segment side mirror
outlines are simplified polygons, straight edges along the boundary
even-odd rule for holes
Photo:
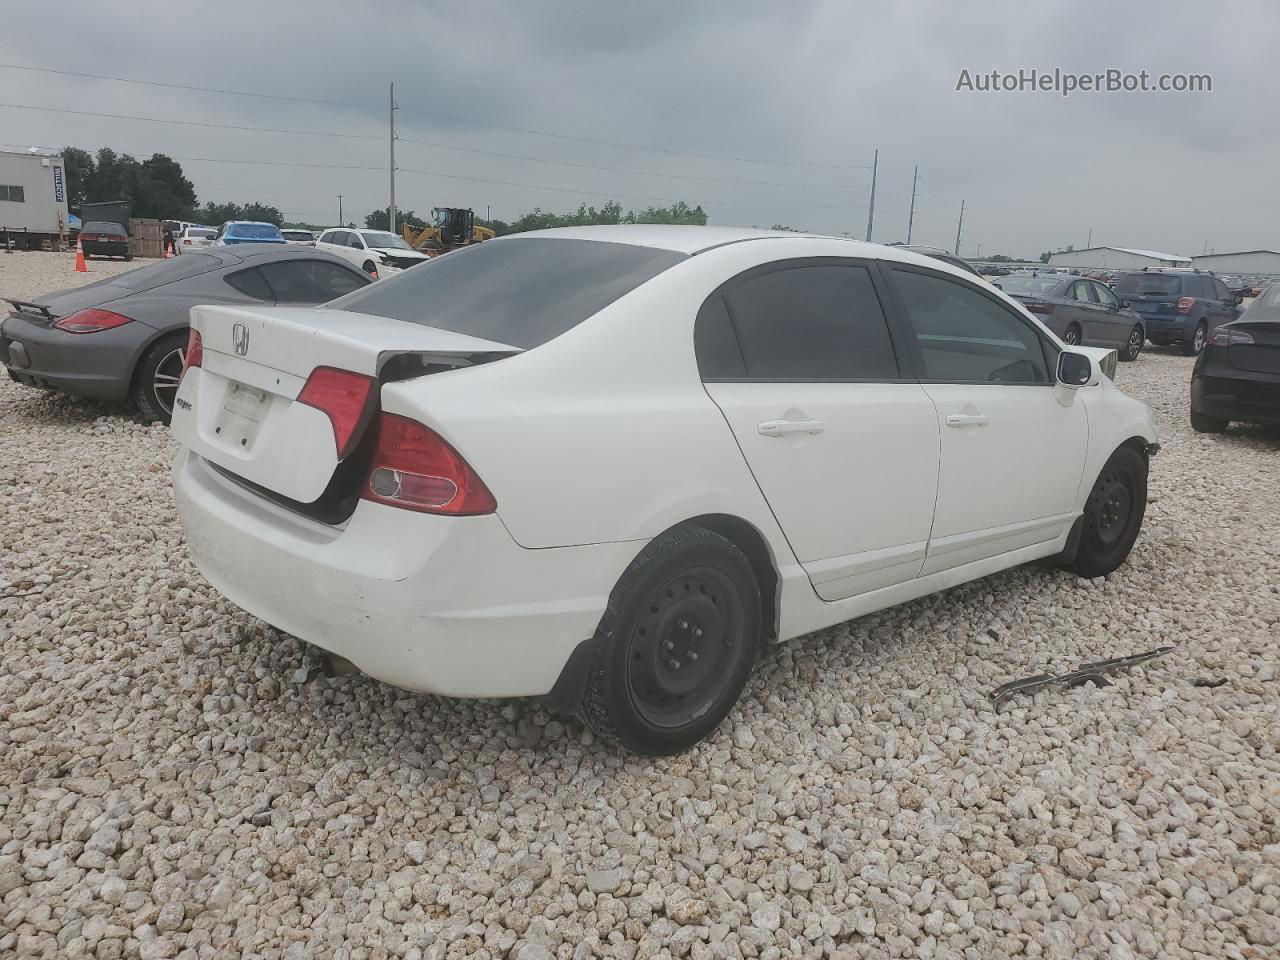
[[[1075,389],[1089,385],[1093,382],[1097,382],[1095,376],[1095,366],[1089,356],[1082,353],[1074,352],[1068,349],[1063,351],[1059,354],[1056,373],[1057,382],[1068,388]]]
[[[1131,302],[1128,300],[1121,300],[1121,307],[1125,309],[1131,308]]]

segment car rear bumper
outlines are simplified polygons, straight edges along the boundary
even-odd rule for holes
[[[20,317],[9,316],[0,325],[0,358],[13,380],[27,385],[56,390],[70,395],[110,401],[123,401],[127,396],[136,356],[154,330],[136,322],[91,334],[72,334],[33,323]]]
[[[1137,313],[1137,318],[1143,325],[1147,338],[1170,339],[1185,339],[1191,336],[1201,321],[1182,316],[1174,317]]]
[[[1193,376],[1191,387],[1191,409],[1197,413],[1226,420],[1235,420],[1261,424],[1280,425],[1280,377],[1242,372],[1239,377],[1226,378],[1198,375]]]
[[[446,517],[411,512],[362,501],[344,528],[329,527],[275,505],[212,468],[205,460],[183,448],[175,461],[175,494],[188,545],[198,568],[216,589],[240,607],[280,629],[350,661],[367,674],[400,687],[455,697],[524,696],[550,693],[576,646],[594,634],[613,585],[643,544],[631,542],[530,550],[515,543],[498,516]]]

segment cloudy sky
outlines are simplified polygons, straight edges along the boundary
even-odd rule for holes
[[[6,145],[111,147],[143,157],[159,151],[179,158],[203,200],[272,202],[290,219],[335,223],[340,192],[347,220],[387,204],[387,94],[393,80],[398,103],[397,206],[424,213],[433,205],[466,206],[509,220],[535,207],[561,211],[614,198],[635,209],[682,199],[705,206],[713,223],[769,226],[777,222],[822,233],[865,235],[873,151],[880,150],[874,240],[905,240],[914,164],[921,170],[912,241],[952,247],[962,198],[966,206],[961,252],[1027,254],[1092,242],[1193,254],[1280,246],[1280,131],[1275,122],[1280,80],[1274,57],[1280,7],[1272,1],[1227,4],[999,3],[705,0],[693,2],[558,0],[450,3],[305,0],[104,3],[61,0],[55,15],[46,0],[7,0],[0,53],[0,141]],[[1210,93],[957,93],[959,75],[1021,69],[1212,74]],[[272,95],[240,96],[21,70],[16,65]]]

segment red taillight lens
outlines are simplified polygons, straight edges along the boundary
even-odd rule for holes
[[[1177,309],[1179,314],[1188,314],[1194,302],[1194,298],[1188,297],[1181,297],[1177,303]]]
[[[1228,326],[1216,328],[1208,341],[1209,345],[1225,347],[1239,344],[1243,345],[1254,344],[1255,340],[1250,334],[1242,330],[1234,329]]]
[[[192,241],[192,240],[188,238],[184,238],[183,240],[183,244],[186,245],[191,245]]]
[[[329,367],[317,367],[313,371],[297,398],[298,402],[318,409],[329,417],[334,433],[338,460],[344,460],[354,449],[371,415],[375,381],[370,377],[350,371]]]
[[[473,515],[494,513],[497,502],[481,479],[457,451],[436,433],[423,425],[403,417],[385,413],[380,417],[377,450],[361,495],[363,499],[420,512],[453,515]]]
[[[106,310],[91,308],[60,318],[53,324],[54,328],[73,334],[87,334],[115,328],[130,322],[132,319]]]
[[[199,331],[194,328],[190,328],[187,346],[183,356],[183,368],[180,375],[180,381],[190,367],[202,367],[202,339]]]
[[[1025,305],[1030,312],[1040,315],[1051,315],[1054,311],[1054,305],[1037,302],[1027,302]]]

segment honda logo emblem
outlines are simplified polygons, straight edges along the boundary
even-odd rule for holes
[[[232,339],[234,351],[236,355],[243,356],[247,354],[249,343],[249,331],[245,324],[237,322],[233,325],[232,334]]]

